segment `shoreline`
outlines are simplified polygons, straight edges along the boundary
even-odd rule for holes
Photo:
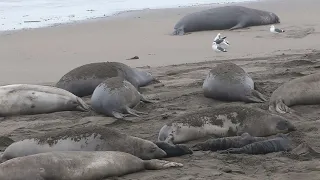
[[[41,28],[49,28],[64,25],[81,23],[85,23],[90,21],[103,20],[107,18],[112,18],[126,13],[130,13],[134,12],[137,13],[148,10],[160,10],[171,9],[190,8],[197,7],[201,8],[210,6],[213,7],[219,5],[237,4],[263,1],[268,1],[266,0],[245,0],[241,2],[231,2],[217,3],[197,4],[183,5],[173,6],[154,8],[132,9],[133,10],[120,10],[116,12],[111,13],[102,15],[97,17],[91,17],[78,20],[54,23],[46,25],[40,25],[37,27],[28,27],[15,29],[5,30],[0,30],[0,34],[8,32],[8,33],[13,32],[13,33],[17,31],[29,30]],[[31,21],[27,23],[33,23],[31,19]],[[34,20],[37,21],[39,20]]]
[[[10,33],[0,34],[0,57],[3,63],[0,69],[1,84],[18,83],[33,83],[56,82],[68,71],[81,65],[93,62],[110,61],[121,62],[133,67],[140,67],[145,66],[154,67],[228,59],[258,57],[270,57],[274,55],[304,53],[318,49],[320,43],[313,40],[319,36],[320,25],[315,15],[319,14],[316,8],[317,0],[307,0],[303,2],[296,0],[262,0],[262,1],[234,3],[248,7],[274,12],[279,15],[281,22],[275,26],[286,29],[287,33],[275,35],[269,32],[269,26],[256,26],[235,31],[202,31],[183,36],[171,36],[175,23],[186,14],[213,7],[212,5],[179,8],[139,10],[121,13],[110,17],[48,27],[15,31]],[[226,36],[231,44],[227,53],[215,53],[211,48],[212,39],[219,32]],[[138,55],[138,60],[125,60]]]

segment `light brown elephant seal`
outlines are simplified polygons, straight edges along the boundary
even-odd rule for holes
[[[91,100],[91,105],[93,109],[97,112],[105,115],[114,117],[118,119],[124,119],[125,114],[130,114],[136,116],[140,116],[137,114],[146,114],[146,113],[138,111],[132,108],[137,105],[142,101],[147,103],[151,103],[153,101],[148,100],[141,94],[139,92],[130,82],[121,77],[113,77],[107,79],[99,84],[95,89],[92,95]]]
[[[57,112],[62,111],[90,111],[91,109],[82,99],[71,93],[63,89],[58,88],[49,86],[36,85],[30,84],[12,84],[10,85],[0,86],[0,116],[26,115],[37,114],[41,114]]]
[[[233,63],[221,63],[212,69],[208,74],[203,84],[203,89],[205,98],[206,97],[224,101],[234,101],[255,102],[265,102],[266,100],[262,94],[254,89],[254,83],[251,77],[239,66]]]
[[[212,108],[208,108],[178,116],[162,127],[159,132],[158,141],[163,141],[174,144],[181,143],[209,136],[223,137],[239,135],[244,133],[248,133],[252,136],[268,136],[280,133],[287,133],[296,129],[292,123],[283,117],[258,108],[254,108],[247,105],[229,104],[224,104],[218,105]]]
[[[164,169],[172,167],[182,167],[184,164],[155,159],[151,160],[143,160],[137,157],[127,153],[114,151],[95,151],[91,152],[83,151],[66,151],[64,152],[50,152],[15,158],[0,164],[0,179],[3,180],[101,180],[108,177],[121,176],[127,174],[145,170],[147,169],[152,170]]]
[[[166,153],[155,144],[153,142],[136,137],[130,136],[111,128],[92,126],[83,127],[61,130],[49,133],[32,138],[26,139],[12,143],[11,145],[6,148],[1,158],[2,162],[13,158],[54,151],[119,151],[128,153],[136,156],[142,159],[151,159],[162,158],[166,156]]]
[[[118,62],[100,62],[96,63],[91,63],[83,65],[72,70],[66,74],[57,82],[56,87],[64,89],[80,97],[91,95],[96,87],[102,82],[108,78],[120,76],[124,78],[132,84],[137,88],[139,87],[148,85],[154,79],[150,73],[134,68],[122,63]]]
[[[291,106],[298,105],[305,105],[320,104],[320,73],[317,73],[297,78],[283,84],[274,91],[271,96],[269,103],[269,110],[273,112],[275,111],[279,113],[285,113],[292,112],[292,109],[288,108]]]

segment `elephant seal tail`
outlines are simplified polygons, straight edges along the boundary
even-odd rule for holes
[[[156,170],[165,169],[173,167],[183,167],[183,164],[175,162],[166,161],[164,160],[153,159],[151,160],[144,160],[144,163],[145,169],[150,170]]]
[[[79,97],[77,97],[78,107],[77,108],[82,111],[91,111],[94,110]]]

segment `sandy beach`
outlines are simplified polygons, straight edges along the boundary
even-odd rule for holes
[[[239,5],[274,12],[280,17],[281,23],[275,26],[285,29],[287,33],[279,34],[273,34],[269,32],[269,26],[259,26],[233,31],[211,31],[197,32],[182,36],[172,36],[173,28],[176,22],[186,14],[220,5],[152,10],[133,11],[119,14],[113,17],[51,27],[0,33],[0,57],[2,64],[0,68],[0,84],[25,83],[44,84],[53,85],[66,73],[76,67],[90,62],[113,61],[121,62],[150,72],[162,82],[143,87],[141,92],[151,99],[160,101],[153,104],[142,104],[136,109],[150,113],[139,117],[132,117],[132,123],[117,120],[94,113],[76,112],[60,112],[48,114],[8,117],[1,120],[0,135],[9,137],[16,141],[27,137],[61,129],[92,125],[93,124],[115,128],[131,135],[155,141],[159,131],[162,126],[176,116],[203,108],[213,106],[222,102],[204,97],[201,89],[203,81],[209,70],[218,63],[225,62],[234,62],[246,70],[254,80],[257,89],[268,97],[280,85],[295,78],[314,73],[319,71],[320,42],[316,40],[320,37],[319,0],[267,0],[258,2],[236,3]],[[184,168],[140,172],[117,178],[124,179],[154,180],[159,179],[200,180],[215,179],[228,180],[233,179],[298,180],[302,179],[315,180],[320,179],[320,164],[318,159],[302,159],[289,157],[282,153],[273,153],[266,155],[224,155],[213,152],[196,152],[192,155],[187,155],[168,159],[183,163]],[[291,118],[298,130],[288,136],[298,141],[308,142],[315,150],[320,151],[320,128],[319,111],[320,105],[296,106],[292,108],[301,114],[304,120]],[[226,36],[231,45],[227,53],[216,53],[210,48],[214,36],[219,32]],[[268,103],[250,104],[266,110]],[[135,60],[126,60],[135,56],[140,56]],[[90,96],[83,99],[90,104]]]

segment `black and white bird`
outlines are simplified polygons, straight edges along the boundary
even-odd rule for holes
[[[276,28],[275,27],[274,25],[271,25],[270,30],[270,32],[275,33],[281,33],[285,32],[285,30]]]
[[[212,44],[212,49],[218,52],[226,52],[228,51],[224,48],[223,48],[218,44],[214,41]]]
[[[226,39],[227,37],[226,36],[222,37],[221,38],[221,33],[217,33],[219,34],[214,38],[214,41],[215,43],[221,45],[219,44],[224,44],[228,46],[230,46],[230,44]]]

